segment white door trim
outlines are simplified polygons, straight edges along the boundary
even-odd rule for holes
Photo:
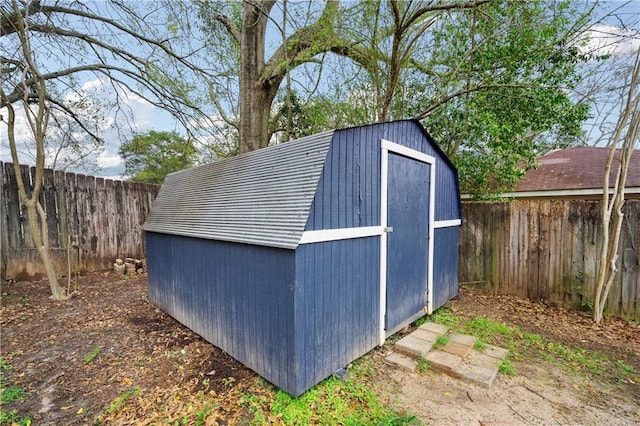
[[[387,219],[388,189],[388,156],[390,152],[404,156],[430,165],[430,193],[428,219],[429,234],[427,268],[427,313],[431,313],[433,305],[433,262],[435,203],[435,171],[436,166],[434,157],[413,149],[395,143],[388,140],[381,139],[381,209],[380,214],[382,230],[388,228]],[[380,324],[379,335],[379,345],[383,345],[385,341],[385,330],[387,270],[387,236],[386,232],[382,232],[380,240],[380,307],[379,320]]]

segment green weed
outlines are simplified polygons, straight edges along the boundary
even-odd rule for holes
[[[4,383],[0,392],[0,404],[7,404],[12,402],[17,401],[23,400],[26,396],[26,392],[25,392],[24,388],[15,386],[8,386],[4,387]]]
[[[514,376],[516,375],[516,371],[512,364],[509,360],[505,358],[501,363],[498,368],[499,372],[507,376]]]
[[[480,351],[484,351],[487,347],[487,346],[482,340],[478,338],[475,342],[473,348],[476,350]]]
[[[100,346],[95,346],[93,350],[82,358],[83,362],[88,363],[93,361],[100,353],[102,349]]]
[[[608,373],[611,377],[618,381],[623,381],[635,373],[633,367],[620,361],[612,361],[607,356],[600,353],[582,348],[573,348],[558,342],[547,340],[539,334],[524,332],[516,327],[512,327],[484,318],[475,318],[462,324],[461,329],[466,333],[471,334],[478,338],[478,342],[493,344],[505,347],[509,350],[511,359],[522,359],[530,356],[542,358],[557,364],[569,372],[601,377]],[[500,371],[504,374],[509,375],[511,370],[515,371],[509,361],[507,364],[500,367]]]
[[[9,362],[2,358],[0,358],[0,369],[3,370],[12,370],[13,368],[13,367]]]
[[[141,393],[141,388],[135,387],[128,390],[122,395],[112,402],[109,406],[106,411],[107,414],[112,414],[119,410],[122,405],[132,398],[139,396]]]
[[[27,417],[20,417],[17,412],[17,410],[13,410],[9,412],[4,410],[0,409],[0,424],[6,424],[22,426],[30,426],[32,423],[32,419]]]
[[[421,374],[428,373],[431,369],[431,362],[428,360],[424,358],[419,358],[417,361],[417,372]]]
[[[432,314],[425,317],[425,322],[430,321],[435,322],[455,329],[459,326],[460,319],[458,316],[454,315],[452,310],[447,308],[440,308],[432,313]]]
[[[432,350],[437,350],[441,348],[447,344],[450,340],[450,336],[448,335],[441,335],[436,338],[436,340],[432,346]]]

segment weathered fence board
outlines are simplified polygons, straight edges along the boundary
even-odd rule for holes
[[[534,200],[517,200],[510,202],[463,202],[463,223],[460,236],[460,253],[465,262],[460,262],[459,277],[461,282],[475,283],[496,292],[534,299],[542,299],[576,309],[590,309],[593,302],[593,293],[603,235],[601,229],[600,200],[554,200],[538,199]],[[640,316],[640,199],[631,199],[626,201],[624,208],[625,217],[620,242],[619,273],[612,285],[605,309],[606,313],[638,321]]]
[[[73,271],[85,271],[109,267],[117,256],[130,257],[142,257],[144,252],[141,224],[144,222],[160,186],[111,180],[47,169],[44,176],[40,200],[47,215],[48,234],[52,257],[56,270],[61,275],[67,274],[69,262]],[[17,279],[44,275],[41,262],[32,242],[26,209],[20,201],[15,173],[12,164],[0,162],[0,175],[2,186],[0,193],[0,228],[2,235],[0,242],[0,273],[3,279]],[[28,194],[32,191],[35,169],[21,165],[21,172]]]

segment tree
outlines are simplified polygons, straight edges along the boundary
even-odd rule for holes
[[[622,210],[625,200],[625,185],[631,157],[638,143],[640,135],[640,49],[635,55],[635,64],[628,81],[628,92],[615,131],[609,143],[610,151],[605,167],[601,216],[602,220],[603,241],[598,264],[598,273],[594,293],[593,317],[595,322],[601,322],[608,295],[612,284],[618,270],[618,261],[619,241],[624,217]],[[612,190],[610,194],[610,174],[613,170],[615,177]],[[615,161],[616,167],[612,168]]]
[[[582,122],[587,118],[588,105],[571,100],[570,92],[581,79],[577,65],[585,59],[571,42],[586,28],[591,10],[579,11],[566,2],[537,0],[526,2],[482,2],[464,7],[425,11],[419,2],[395,2],[376,6],[386,11],[370,27],[377,42],[360,51],[361,62],[369,71],[365,87],[370,86],[377,104],[379,121],[410,116],[420,119],[458,167],[462,190],[483,199],[511,189],[539,154],[572,142],[579,133]]]
[[[132,140],[121,145],[120,154],[125,159],[125,173],[134,181],[157,184],[162,183],[168,174],[190,167],[194,164],[196,153],[196,148],[190,139],[186,139],[174,132],[164,132],[150,131],[143,134],[135,135]]]
[[[170,23],[171,3],[163,7],[144,2],[138,4],[114,1],[102,2],[70,2],[30,0],[11,3],[0,7],[0,64],[5,97],[0,104],[0,108],[22,100],[24,90],[34,82],[32,74],[23,75],[25,63],[17,33],[17,23],[22,21],[31,42],[31,52],[46,84],[46,96],[52,124],[60,124],[50,132],[64,131],[64,142],[79,151],[91,142],[102,144],[99,122],[102,116],[112,114],[133,126],[124,93],[128,93],[138,96],[153,105],[170,112],[189,132],[193,131],[192,121],[208,121],[210,116],[193,93],[194,87],[201,87],[207,79],[207,72],[197,65],[199,59],[197,53],[202,47],[195,38],[188,40]],[[82,85],[90,79],[94,79],[112,87],[114,99],[108,100],[82,90]],[[51,145],[53,137],[51,133],[45,141]],[[79,152],[82,157],[90,149]],[[18,10],[12,6],[18,3]]]
[[[539,154],[575,143],[589,109],[586,101],[573,100],[570,93],[582,79],[578,66],[589,58],[576,48],[576,41],[587,27],[591,9],[578,10],[569,2],[537,0],[528,2],[388,2],[382,1],[358,3],[340,17],[340,22],[350,30],[334,34],[341,40],[330,49],[339,59],[325,60],[322,65],[329,79],[323,80],[323,86],[332,88],[305,98],[298,89],[292,97],[297,136],[305,135],[304,129],[311,131],[325,130],[322,125],[355,125],[369,122],[412,117],[419,118],[458,167],[463,189],[483,199],[511,189]],[[279,107],[277,117],[282,117],[286,111]],[[286,104],[284,94],[279,97],[281,106]],[[286,128],[281,119],[279,129]]]
[[[0,100],[8,111],[7,125],[10,148],[20,199],[26,207],[29,225],[34,244],[43,262],[48,277],[53,299],[62,300],[66,298],[65,291],[59,284],[50,255],[47,219],[45,211],[40,203],[39,198],[42,189],[44,170],[44,143],[50,116],[50,112],[47,100],[46,80],[37,67],[33,58],[28,30],[24,20],[17,18],[14,23],[14,29],[20,41],[24,62],[22,69],[23,78],[19,98],[13,98],[0,87]],[[35,181],[30,195],[28,195],[22,176],[15,141],[15,123],[16,117],[13,105],[16,101],[21,102],[26,115],[28,125],[36,144],[36,168]],[[15,15],[20,13],[17,1],[13,0],[12,5]]]
[[[65,120],[72,122],[81,133],[95,140],[101,139],[82,114],[87,111],[86,104],[80,100],[69,102],[63,98],[68,91],[78,94],[79,84],[85,78],[102,77],[116,89],[124,89],[139,96],[154,105],[170,111],[186,126],[194,117],[205,121],[209,117],[190,97],[189,87],[183,81],[200,79],[207,73],[192,63],[194,53],[182,45],[179,50],[172,45],[172,37],[157,37],[156,28],[163,28],[167,14],[158,9],[144,10],[144,17],[135,10],[132,4],[117,2],[53,2],[47,5],[37,0],[27,1],[10,0],[0,7],[0,65],[2,77],[0,81],[0,108],[7,111],[6,128],[11,155],[16,172],[21,201],[25,205],[34,243],[43,262],[54,299],[61,300],[67,296],[58,283],[57,276],[50,258],[46,214],[39,202],[46,156],[51,137],[51,124]],[[36,172],[30,196],[20,174],[20,162],[17,138],[20,132],[16,128],[17,108],[24,114],[32,139]],[[128,114],[119,98],[113,102],[117,113]],[[144,8],[153,5],[143,2],[137,6]],[[171,71],[180,76],[177,80],[170,77]]]

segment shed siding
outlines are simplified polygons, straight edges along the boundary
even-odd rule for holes
[[[378,343],[379,317],[379,262],[380,237],[363,238],[302,245],[296,250],[296,305],[295,309],[297,342],[296,353],[297,395],[374,348]]]
[[[458,295],[458,241],[459,227],[456,226],[452,227],[434,229],[434,269],[433,274],[434,284],[433,309],[439,308],[452,298]]]
[[[408,147],[436,158],[435,207],[435,221],[443,220],[460,219],[459,189],[457,179],[457,173],[449,160],[439,148],[433,139],[415,121],[399,121],[395,122],[378,124],[380,130],[376,132],[379,137]]]
[[[294,251],[290,250],[147,232],[147,260],[149,268],[149,299],[174,318],[271,382],[288,391],[293,391],[295,379],[289,372],[294,361],[294,266],[295,258]]]
[[[315,230],[373,226],[380,225],[380,139],[375,139],[372,132],[373,126],[362,128],[355,128],[334,132],[334,137],[318,185],[305,230]]]

